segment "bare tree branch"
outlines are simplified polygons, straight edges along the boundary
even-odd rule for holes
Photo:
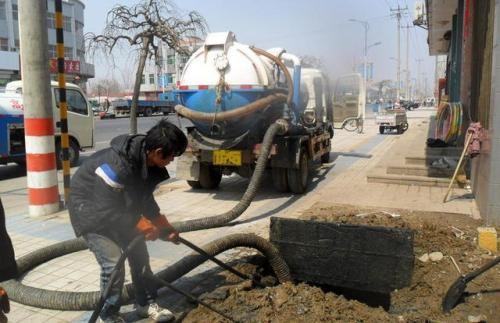
[[[182,54],[188,54],[186,47],[182,45],[182,40],[191,37],[204,36],[207,28],[207,24],[204,18],[196,11],[189,12],[185,18],[181,16],[173,0],[140,0],[136,4],[129,7],[122,5],[117,5],[108,12],[106,18],[106,26],[101,34],[86,34],[87,51],[93,54],[99,49],[110,54],[120,43],[124,43],[131,48],[137,49],[139,53],[139,61],[135,81],[132,105],[130,113],[130,132],[134,134],[137,132],[136,108],[140,89],[140,84],[146,58],[153,59],[159,63],[161,41],[169,47]]]

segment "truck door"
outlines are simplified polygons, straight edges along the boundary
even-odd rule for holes
[[[72,136],[77,140],[81,148],[93,147],[93,131],[94,127],[93,120],[93,114],[89,105],[82,92],[75,88],[68,87],[66,91],[68,110],[68,131],[71,137]],[[55,112],[54,119],[59,121],[59,111],[60,93],[59,88],[54,88]]]
[[[334,128],[341,128],[348,119],[357,118],[364,118],[365,104],[365,92],[363,79],[360,74],[350,74],[340,77],[337,81],[335,86],[333,102]]]

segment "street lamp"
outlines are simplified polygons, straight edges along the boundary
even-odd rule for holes
[[[397,92],[396,96],[396,100],[399,101],[400,91],[400,60],[398,58],[392,57],[390,57],[388,58],[397,62],[397,86],[396,88]]]

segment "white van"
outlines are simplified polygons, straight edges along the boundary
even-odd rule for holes
[[[66,82],[66,94],[68,110],[68,132],[70,140],[69,154],[71,166],[77,165],[79,158],[79,152],[84,149],[93,148],[94,144],[94,119],[91,107],[85,95],[77,85]],[[57,125],[60,119],[59,104],[60,91],[58,82],[52,81],[51,86],[54,125],[56,140],[56,153],[58,157],[58,165],[62,156],[60,134],[60,129]],[[22,81],[14,81],[7,84],[5,88],[5,93],[0,93],[0,104],[3,98],[18,96],[18,104],[23,110],[22,95]],[[1,129],[0,139],[3,141],[4,139],[8,140],[12,136],[7,129]],[[9,159],[7,151],[7,155],[2,153],[2,159],[0,163],[15,161],[19,162],[19,158]],[[22,145],[24,148],[24,140]],[[7,147],[11,146],[7,143]]]

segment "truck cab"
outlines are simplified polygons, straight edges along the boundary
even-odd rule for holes
[[[22,91],[23,86],[21,81],[15,81],[7,84],[5,89],[5,93],[0,94],[0,114],[2,121],[0,124],[0,163],[16,162],[22,165],[25,161],[25,150],[23,117],[24,109]],[[80,151],[86,148],[92,148],[94,145],[94,119],[91,107],[85,95],[77,85],[68,83],[66,85],[66,98],[68,109],[68,133],[70,141],[69,153],[70,157],[70,163],[72,166],[77,165]],[[59,107],[60,97],[60,89],[57,82],[53,81],[51,83],[52,108],[54,121],[55,139],[55,146],[58,166],[62,157],[61,149],[60,130],[57,126],[60,119]]]

